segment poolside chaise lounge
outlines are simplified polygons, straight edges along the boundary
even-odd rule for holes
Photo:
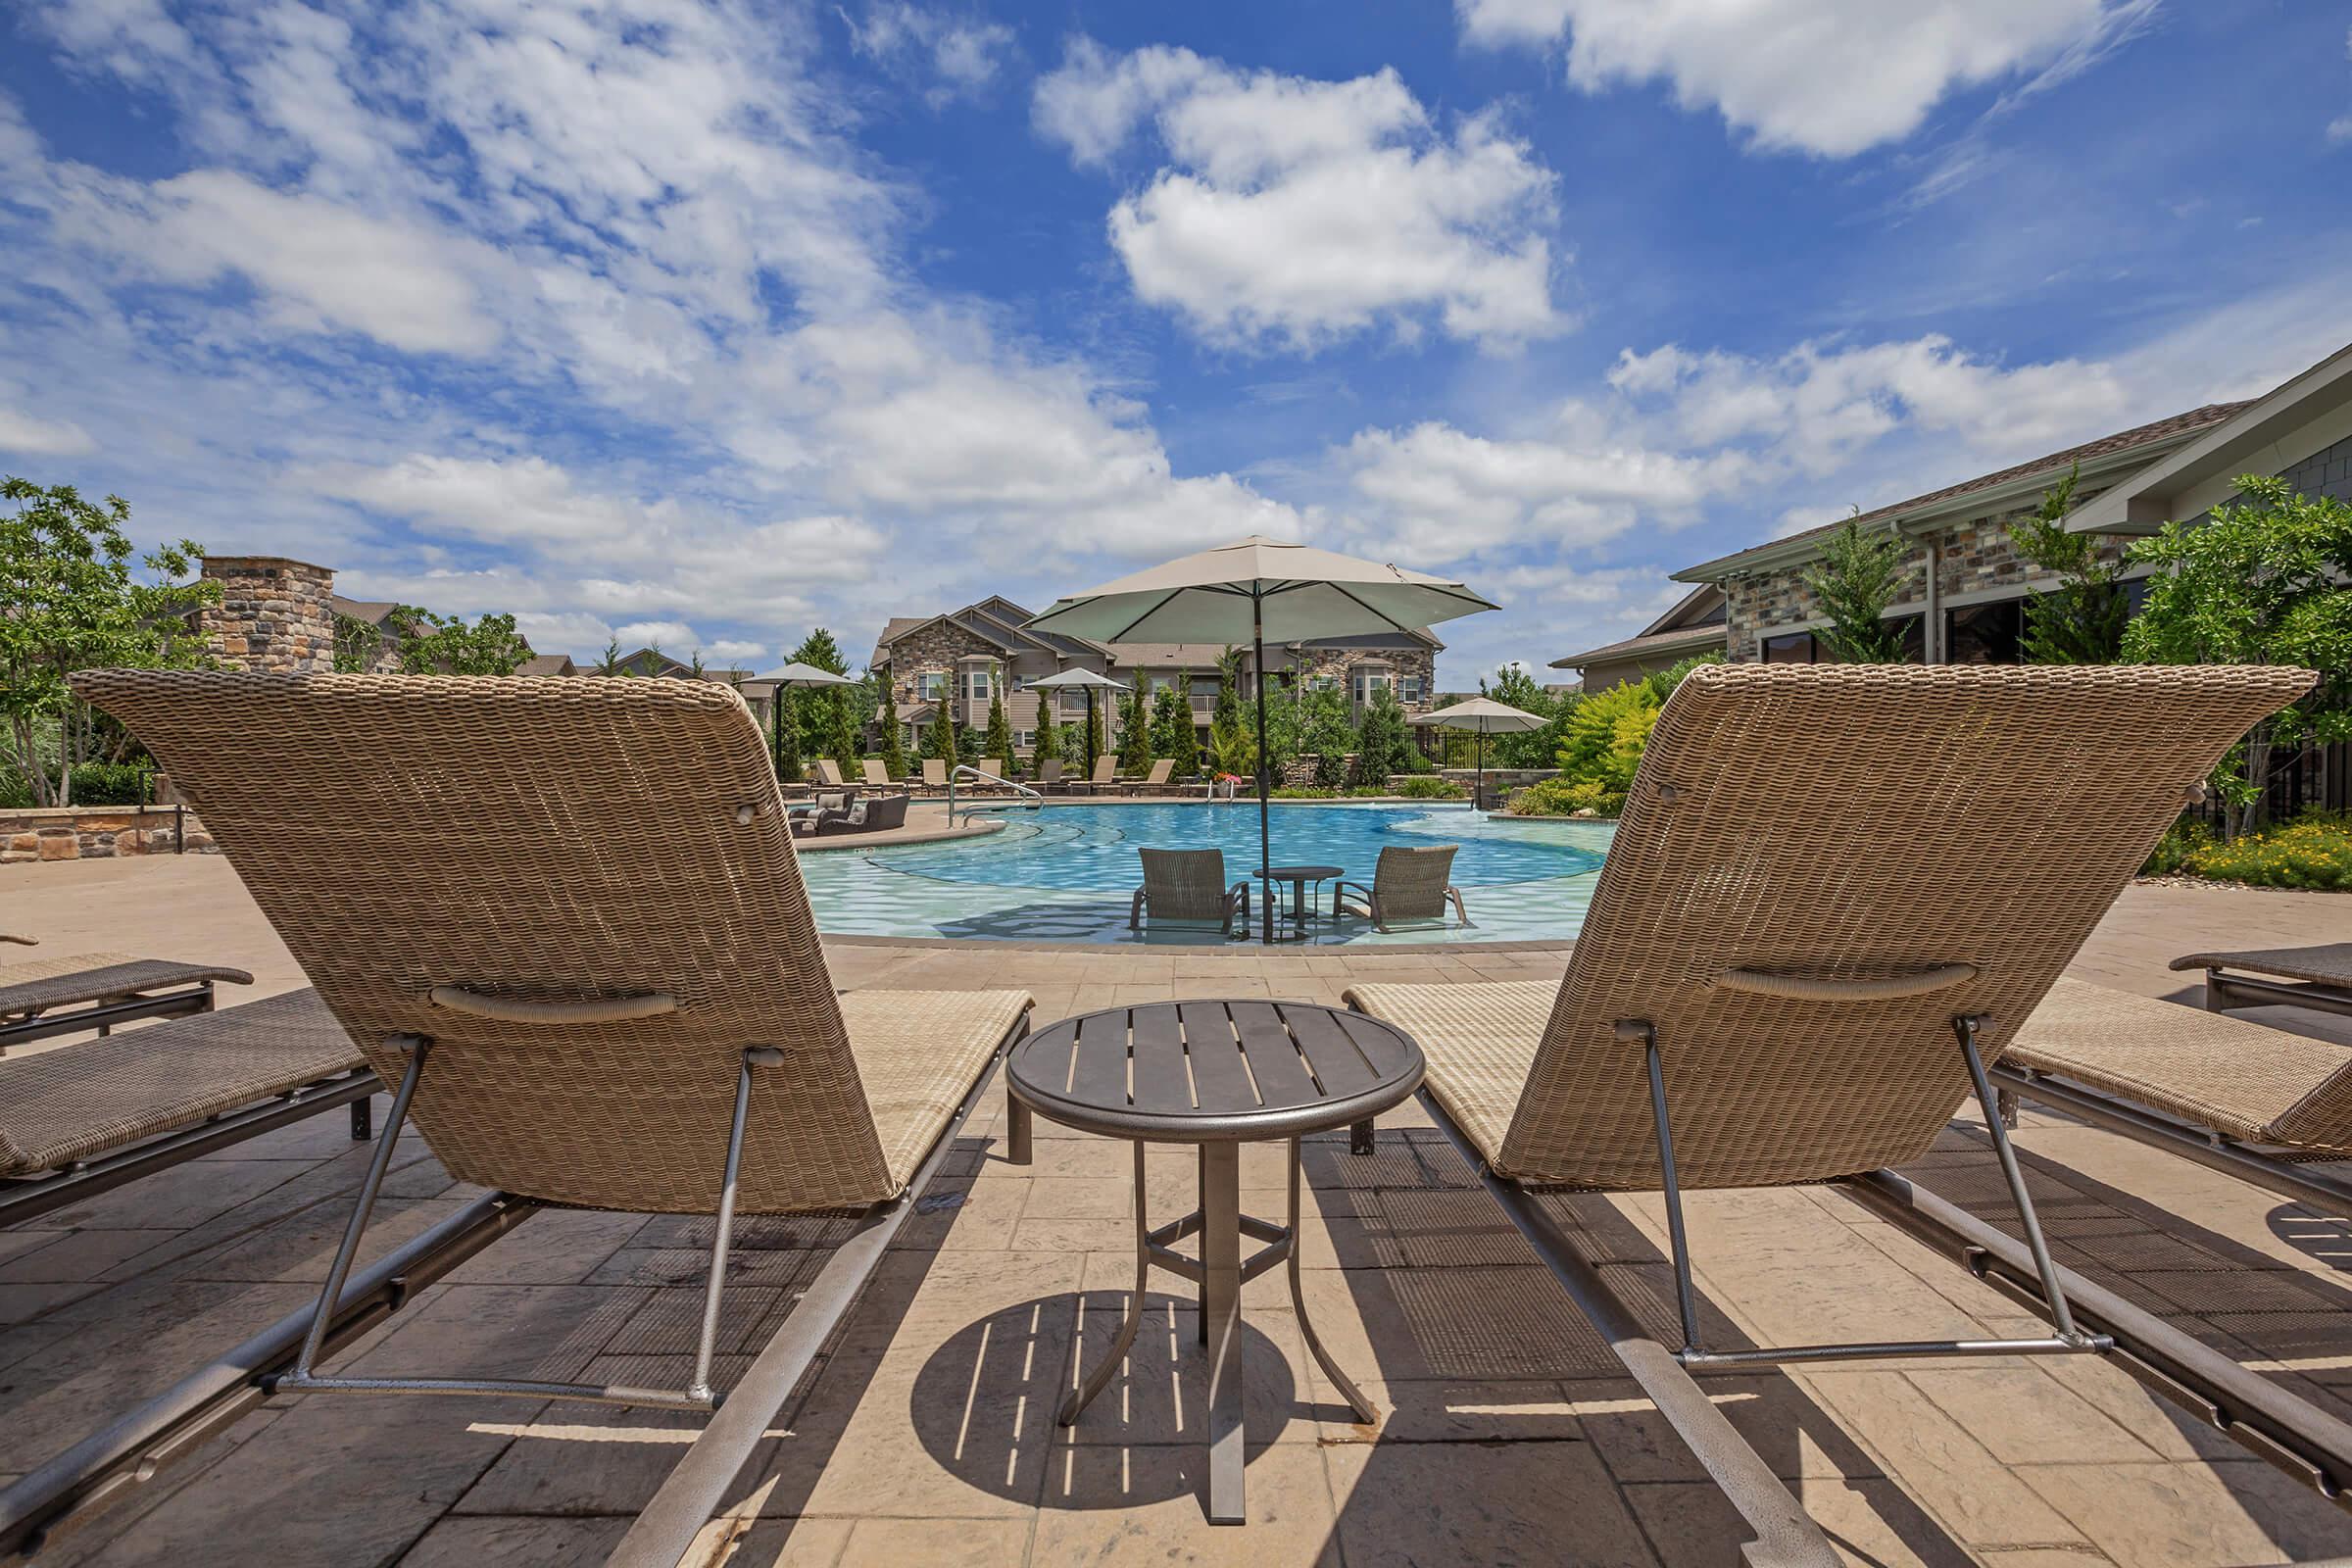
[[[1160,792],[1168,783],[1175,763],[1169,759],[1161,759],[1153,761],[1145,779],[1125,781],[1124,793],[1134,795]]]
[[[1040,760],[1033,783],[1041,791],[1055,790],[1063,786],[1064,765],[1060,759],[1049,757]]]
[[[1115,788],[1119,757],[1115,754],[1104,753],[1098,757],[1090,776],[1082,780],[1070,780],[1064,786],[1069,793],[1093,793],[1099,790]]]
[[[2310,672],[2278,668],[2021,668],[1736,664],[1695,670],[1669,701],[1651,737],[1562,982],[1361,985],[1350,1004],[1412,1031],[1428,1055],[1424,1104],[1756,1533],[1746,1562],[1832,1564],[1838,1558],[1782,1485],[1690,1379],[1690,1370],[1911,1355],[2105,1351],[2120,1322],[2213,1381],[2261,1379],[2053,1264],[1994,1105],[1984,1063],[2005,1047],[2178,812],[2184,793],[2249,726],[2310,687]],[[1724,1348],[1701,1345],[1682,1190],[1826,1183],[1953,1248],[2051,1321],[2042,1339]],[[1663,1193],[1682,1343],[1669,1351],[1533,1193],[1546,1189]],[[2016,1241],[1886,1171],[1923,1155],[1972,1090],[1981,1102],[2025,1242]],[[2300,1405],[2324,1444],[2352,1456],[2352,1429]]]
[[[68,1044],[0,1063],[0,1225],[19,1223],[341,1104],[350,1103],[354,1139],[369,1136],[368,1097],[380,1087],[375,1073],[313,990],[304,989],[220,1010],[209,1009],[133,1030]]]
[[[2293,1005],[2352,1016],[2352,942],[2282,949],[2193,953],[2173,959],[2168,967],[2175,971],[2203,970],[2205,983],[2204,1005],[2213,1012],[2270,1005]]]
[[[1460,846],[1390,846],[1381,849],[1371,886],[1343,880],[1334,885],[1333,916],[1351,915],[1371,920],[1384,934],[1396,924],[1444,921],[1449,901],[1458,923],[1469,925],[1460,891],[1449,883],[1450,869]],[[1349,892],[1358,896],[1357,903],[1348,902]]]
[[[868,758],[861,760],[862,783],[868,788],[886,790],[902,790],[904,786],[890,778],[886,766],[880,759]]]
[[[75,691],[125,723],[192,793],[246,886],[370,1063],[397,1089],[389,1121],[291,1368],[259,1380],[274,1390],[510,1394],[709,1411],[721,1402],[711,1379],[734,1215],[863,1210],[863,1217],[742,1378],[702,1441],[765,1426],[860,1290],[1032,1005],[1022,991],[834,991],[762,740],[739,695],[708,683],[103,670],[74,675]],[[401,1128],[411,1120],[451,1177],[491,1190],[495,1203],[715,1216],[699,1345],[683,1389],[453,1377],[345,1377],[317,1364]],[[691,1488],[659,1506],[689,1510],[702,1494]]]
[[[981,776],[978,781],[982,787],[998,789],[1009,789],[1010,787],[1002,770],[1002,760],[990,758],[981,758],[972,764],[974,771]]]
[[[2009,1120],[2018,1095],[2045,1103],[2100,1126],[2338,1213],[2352,1199],[2352,1182],[2318,1165],[2352,1159],[2352,1048],[2173,1003],[2063,978],[2016,1033],[1991,1072]]]
[[[103,953],[24,961],[0,966],[0,1056],[12,1046],[94,1028],[102,1038],[119,1024],[141,1018],[171,1017],[213,1010],[218,982],[251,985],[253,976],[240,968],[139,958],[126,955]]]
[[[1226,884],[1221,850],[1164,850],[1144,848],[1139,851],[1145,882],[1131,899],[1130,930],[1141,930],[1145,919],[1213,923],[1232,935],[1238,920],[1240,934],[1247,934],[1250,906],[1250,886],[1247,880]]]
[[[819,786],[840,789],[848,787],[848,782],[835,759],[821,758],[814,760],[813,767]]]
[[[928,790],[946,791],[949,787],[946,761],[941,759],[923,759],[921,764],[921,786]]]

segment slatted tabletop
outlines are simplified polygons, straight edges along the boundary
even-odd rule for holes
[[[1425,1070],[1422,1053],[1410,1036],[1390,1024],[1342,1009],[1297,1003],[1202,1000],[1104,1009],[1048,1025],[1014,1050],[1006,1066],[1011,1093],[1039,1114],[1082,1131],[1163,1142],[1218,1142],[1296,1137],[1367,1119],[1413,1094]]]

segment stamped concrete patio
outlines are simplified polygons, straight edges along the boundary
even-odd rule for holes
[[[1125,1148],[1040,1124],[1035,1164],[1005,1165],[993,1095],[859,1307],[705,1536],[710,1559],[746,1564],[1176,1562],[1726,1564],[1737,1561],[1738,1522],[1446,1144],[1411,1109],[1384,1118],[1374,1156],[1310,1145],[1305,1291],[1325,1340],[1385,1411],[1378,1428],[1357,1426],[1306,1358],[1278,1275],[1250,1286],[1250,1526],[1214,1531],[1200,1519],[1200,1378],[1189,1301],[1157,1294],[1127,1373],[1070,1432],[1053,1426],[1056,1395],[1110,1339],[1132,1272]],[[2112,1365],[2077,1360],[1876,1363],[1708,1381],[1711,1393],[1856,1563],[2052,1567],[2266,1564],[2352,1554],[2352,1518],[2147,1395]],[[57,1563],[599,1563],[696,1430],[692,1418],[513,1400],[280,1396],[129,1503],[43,1554]],[[0,1234],[0,1479],[24,1470],[316,1291],[364,1158],[331,1114]],[[2352,1415],[2352,1224],[2056,1117],[2029,1114],[2020,1142],[2061,1260],[2344,1415]],[[423,1294],[352,1357],[366,1369],[676,1382],[691,1353],[708,1222],[551,1211]],[[1690,1204],[1701,1287],[1720,1343],[2016,1333],[2029,1327],[2003,1299],[1834,1194],[1698,1194]],[[1120,1003],[1213,995],[1331,999],[1357,981],[1556,976],[1560,949],[1260,956],[1259,950],[1115,952],[845,941],[829,953],[839,986],[1026,985],[1045,1018]],[[0,870],[0,906],[51,956],[111,949],[248,965],[263,995],[303,981],[223,860],[194,858]],[[2352,900],[2145,885],[2131,890],[2073,967],[2092,982],[2195,1001],[2162,962],[2180,951],[2352,938]],[[835,1226],[757,1220],[745,1224],[728,1301],[737,1372],[812,1274]],[[1621,1289],[1670,1317],[1661,1210],[1646,1199],[1562,1201]],[[463,1197],[418,1144],[405,1148],[370,1242],[389,1247],[455,1209]],[[1998,1221],[2006,1204],[1982,1136],[1963,1120],[1914,1173],[1920,1183]],[[1278,1217],[1284,1200],[1275,1150],[1245,1152],[1244,1208]],[[1155,1216],[1190,1207],[1191,1157],[1166,1150],[1150,1166]],[[2318,1017],[2280,1010],[2250,1017],[2324,1034]]]

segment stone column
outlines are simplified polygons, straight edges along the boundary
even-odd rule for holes
[[[202,576],[221,584],[220,601],[200,611],[198,627],[221,664],[228,668],[271,672],[330,671],[333,667],[334,626],[331,606],[332,569],[284,558],[208,556],[203,560]]]

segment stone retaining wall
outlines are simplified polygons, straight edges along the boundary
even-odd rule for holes
[[[172,808],[73,807],[67,808],[0,809],[0,864],[178,853],[219,854],[217,845],[193,812],[182,812]]]

